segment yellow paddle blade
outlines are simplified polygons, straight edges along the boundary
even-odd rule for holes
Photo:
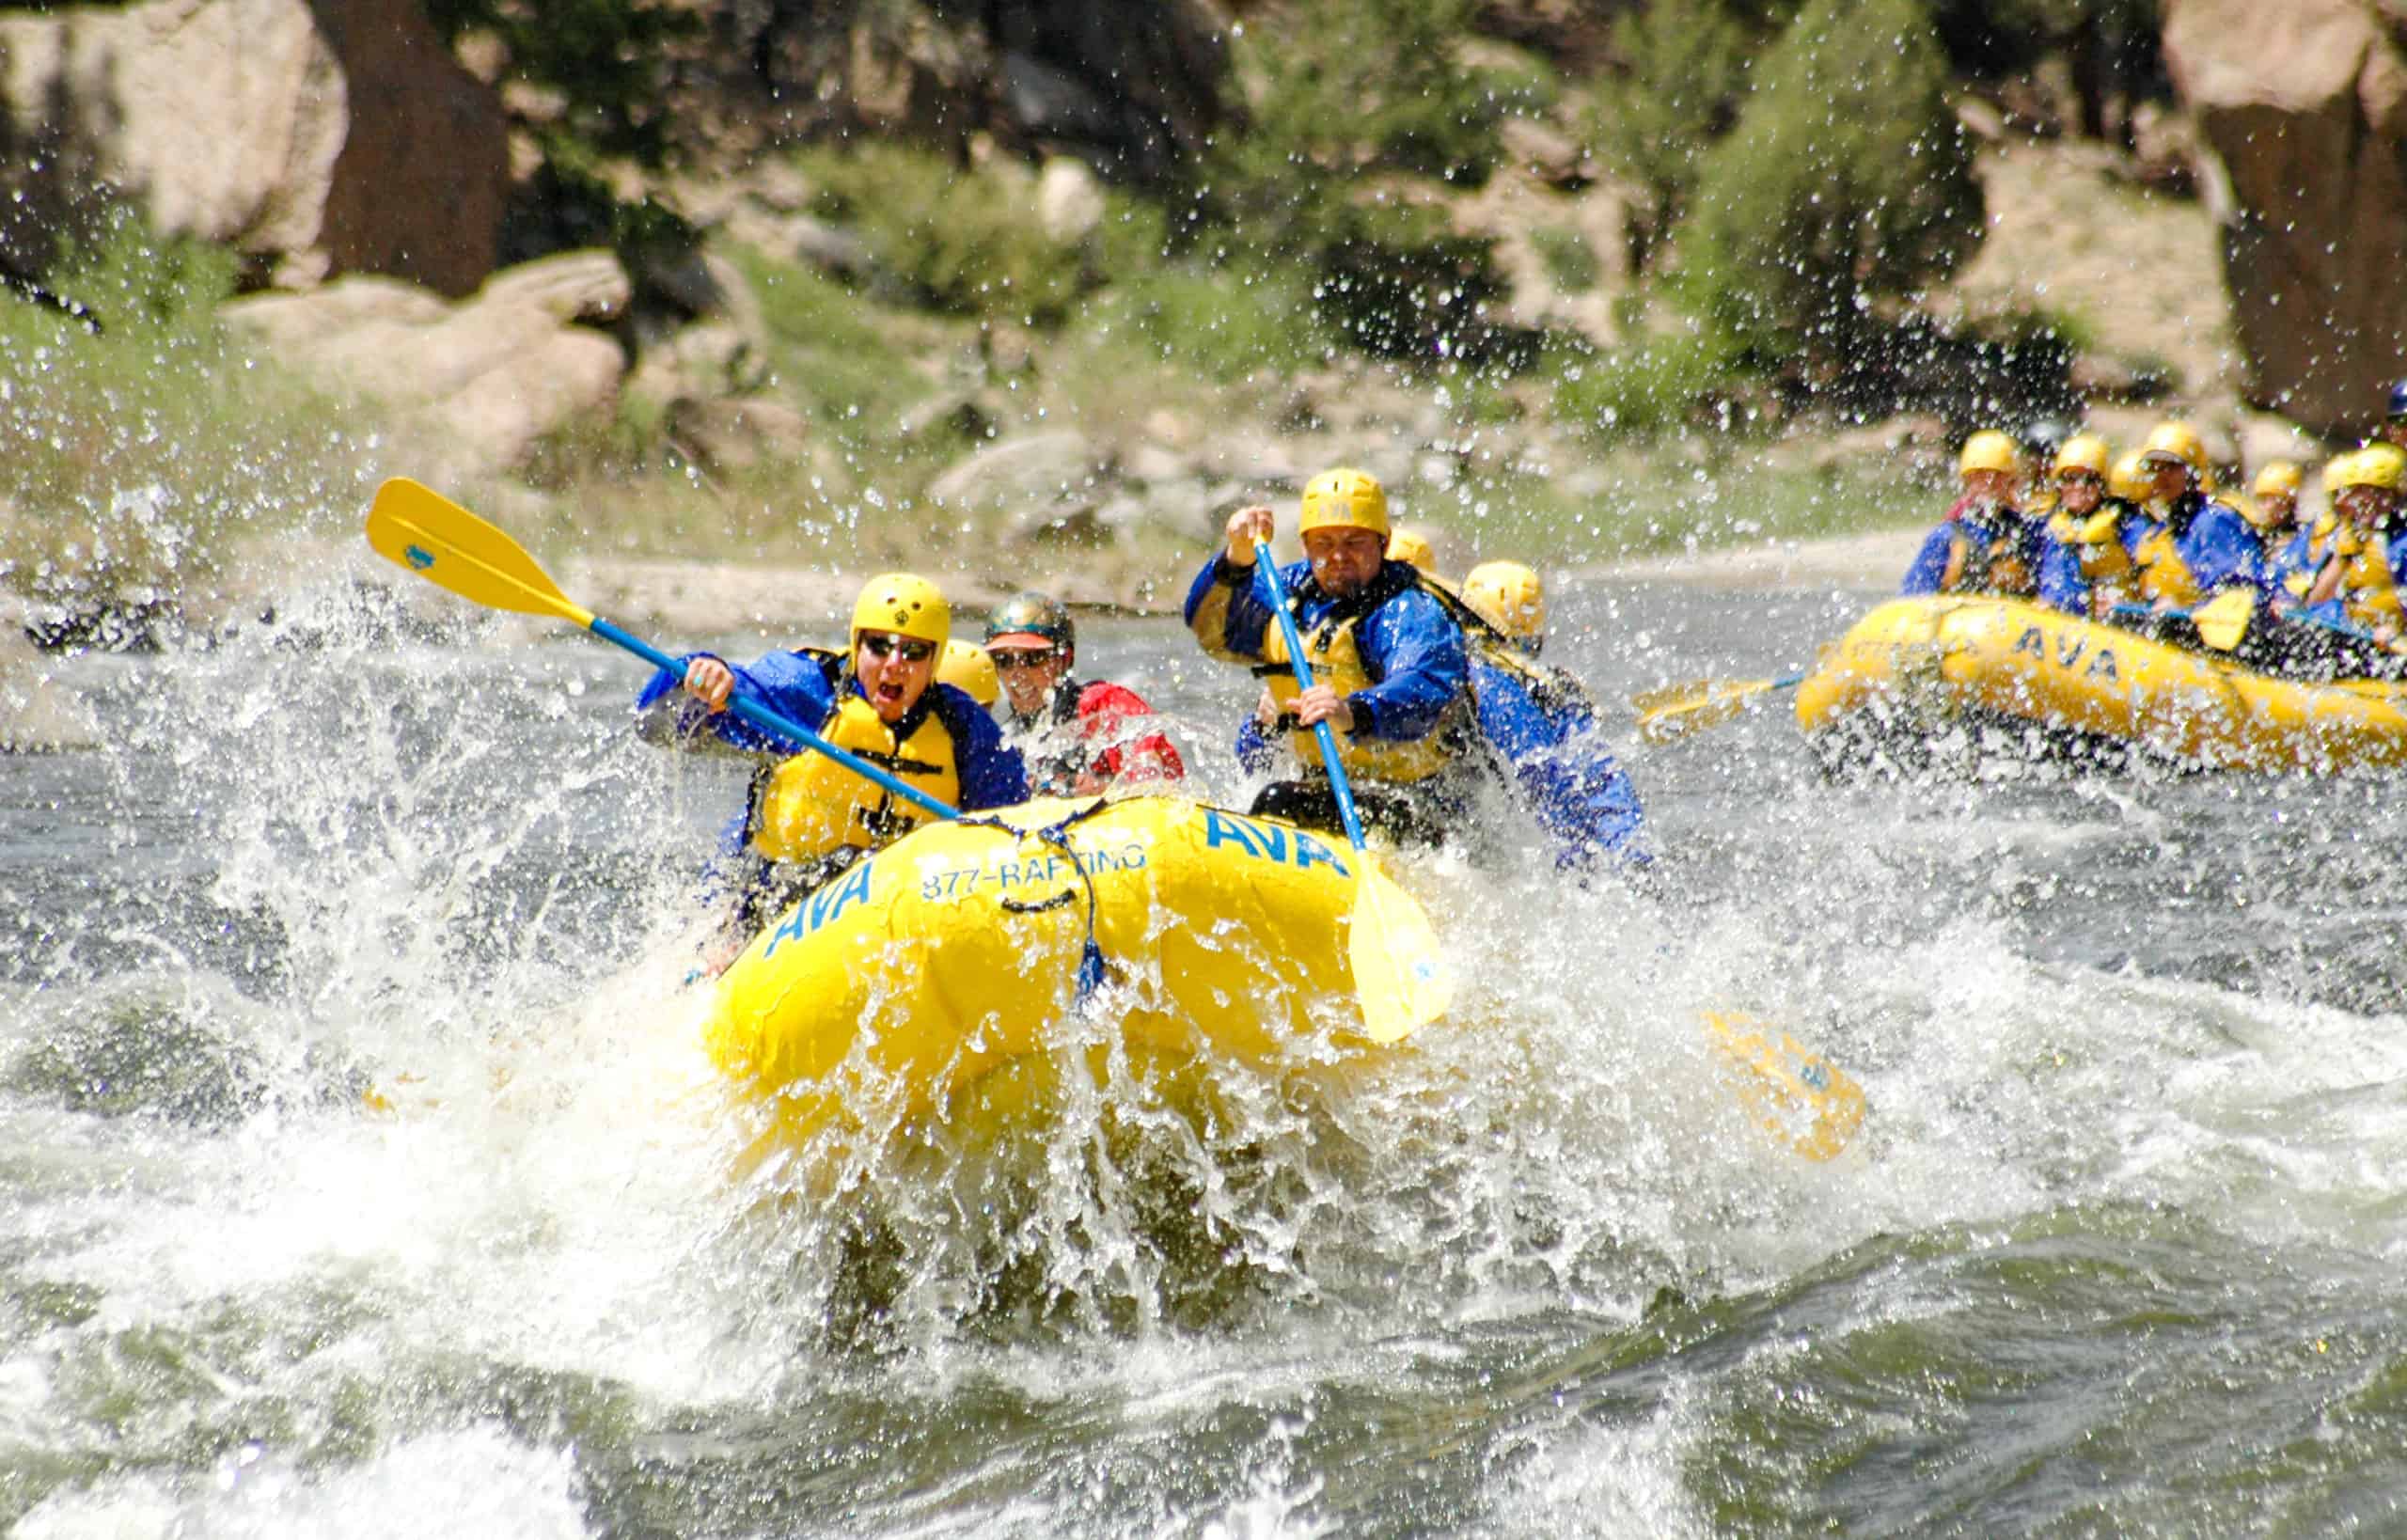
[[[1374,1044],[1392,1044],[1443,1014],[1451,1000],[1455,982],[1422,907],[1378,869],[1366,850],[1354,853],[1361,866],[1349,929],[1349,958],[1367,1035]]]
[[[1667,743],[1738,715],[1752,699],[1774,688],[1780,682],[1767,679],[1749,681],[1698,681],[1643,693],[1631,699],[1639,713],[1638,727],[1642,739],[1650,744]]]
[[[2240,644],[2253,617],[2255,594],[2247,589],[2234,589],[2192,610],[2190,619],[2201,640],[2208,648],[2228,652]]]
[[[590,627],[594,613],[568,600],[530,556],[502,530],[415,480],[396,477],[379,488],[365,526],[369,542],[379,554],[443,588],[489,608],[558,617]]]
[[[1738,1076],[1740,1094],[1760,1124],[1809,1160],[1827,1161],[1841,1153],[1864,1121],[1867,1108],[1862,1088],[1849,1076],[1783,1032],[1777,1032],[1743,1013],[1702,1012],[1701,1015],[1708,1033]]]

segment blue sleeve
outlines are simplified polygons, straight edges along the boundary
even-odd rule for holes
[[[1460,629],[1438,600],[1416,589],[1389,600],[1364,619],[1358,631],[1364,662],[1379,682],[1347,698],[1357,719],[1351,734],[1405,742],[1423,737],[1434,729],[1446,707],[1469,686],[1469,662]]]
[[[1927,537],[1900,585],[1900,596],[1936,595],[1940,590],[1955,536],[1954,526],[1943,524],[1935,527]]]
[[[679,681],[666,670],[657,671],[637,698],[636,708],[641,718],[639,729],[648,739],[689,744],[702,735],[719,745],[748,753],[792,754],[804,746],[757,729],[731,709],[708,714],[692,697],[674,696]],[[767,654],[748,665],[731,666],[736,693],[813,732],[832,710],[833,695],[818,661],[808,654],[787,652]],[[715,654],[696,652],[683,656],[681,664]]]
[[[2221,588],[2241,584],[2262,589],[2261,542],[2243,518],[2225,506],[2213,503],[2201,512],[2194,531],[2193,553],[2185,558],[2200,593],[2209,594]]]
[[[1576,707],[1545,708],[1519,679],[1506,671],[1473,664],[1480,724],[1490,744],[1511,763],[1516,785],[1542,826],[1560,842],[1558,866],[1577,866],[1602,851],[1644,866],[1649,859],[1639,838],[1644,817],[1635,790],[1611,752],[1591,714]]]
[[[951,684],[937,684],[931,687],[936,692],[932,707],[954,742],[961,790],[961,811],[973,811],[1027,802],[1029,795],[1024,762],[1018,749],[1004,746],[1000,730],[990,714],[965,692]]]
[[[1562,842],[1557,866],[1578,866],[1598,851],[1641,866],[1650,860],[1640,838],[1644,818],[1634,787],[1597,732],[1581,733],[1561,750],[1516,766],[1515,778],[1542,825]]]
[[[1279,745],[1267,735],[1251,715],[1241,721],[1234,745],[1235,756],[1241,768],[1251,774],[1262,774],[1274,767]]]
[[[2041,602],[2057,610],[2085,618],[2089,615],[2091,586],[2084,577],[2078,550],[2050,535],[2044,539],[2039,567],[2038,590]]]
[[[1222,661],[1257,662],[1264,658],[1266,635],[1277,622],[1256,569],[1238,569],[1228,565],[1224,555],[1216,554],[1192,583],[1184,608],[1186,621],[1207,654]],[[1309,562],[1299,562],[1282,570],[1282,577],[1291,594],[1310,571]]]

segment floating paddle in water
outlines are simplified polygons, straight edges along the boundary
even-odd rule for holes
[[[1384,875],[1369,853],[1330,725],[1324,720],[1314,727],[1343,825],[1356,857],[1356,902],[1349,927],[1349,957],[1368,1037],[1377,1044],[1392,1043],[1442,1014],[1451,999],[1453,980],[1420,905]],[[1263,574],[1298,688],[1309,689],[1313,684],[1304,649],[1266,542],[1256,542],[1257,571]]]
[[[1759,1124],[1810,1160],[1826,1162],[1840,1154],[1865,1119],[1866,1102],[1860,1085],[1826,1060],[1801,1046],[1792,1037],[1741,1013],[1701,1012],[1709,1036],[1736,1069],[1741,1072],[1740,1092]]]
[[[1631,704],[1638,713],[1638,729],[1643,741],[1660,746],[1738,715],[1755,698],[1794,688],[1809,675],[1800,672],[1778,679],[1744,681],[1697,680],[1642,692],[1632,698]]]
[[[2249,589],[2232,589],[2201,605],[2189,608],[2159,612],[2144,605],[2116,605],[2112,615],[2125,619],[2178,619],[2189,621],[2207,649],[2227,652],[2238,647],[2245,636],[2255,611],[2256,596]]]

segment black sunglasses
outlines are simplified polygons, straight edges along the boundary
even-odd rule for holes
[[[992,655],[997,668],[1006,671],[1034,668],[1053,660],[1058,654],[1054,649],[1012,649],[994,652]]]
[[[931,657],[936,650],[934,644],[923,640],[899,637],[878,633],[866,633],[860,637],[861,644],[875,657],[885,660],[899,651],[904,661],[915,663],[924,661]]]

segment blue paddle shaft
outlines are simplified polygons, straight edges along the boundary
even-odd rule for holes
[[[1313,683],[1298,626],[1289,609],[1283,586],[1266,541],[1256,541],[1256,569],[1263,574],[1299,690],[1312,688]],[[1328,721],[1314,723],[1314,731],[1345,830],[1354,850],[1363,851],[1365,842],[1348,782],[1344,773],[1334,734]]]
[[[729,696],[728,708],[751,724],[804,748],[823,754],[894,794],[945,819],[957,818],[958,810],[747,698],[739,691]],[[686,676],[686,665],[597,615],[590,622],[590,631],[666,670],[683,683]]]

